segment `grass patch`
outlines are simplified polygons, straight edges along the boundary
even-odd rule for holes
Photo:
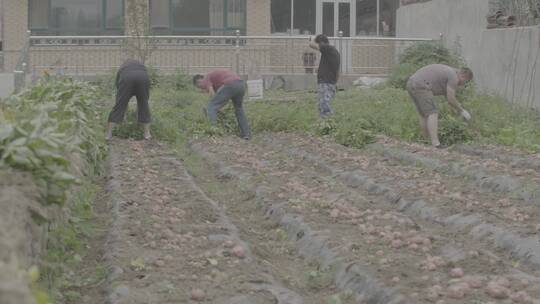
[[[81,289],[85,289],[90,285],[98,285],[105,279],[106,273],[104,265],[98,264],[92,265],[93,269],[81,269],[90,267],[83,262],[91,259],[87,258],[89,246],[92,240],[100,237],[103,231],[99,226],[93,207],[99,188],[95,183],[90,180],[81,185],[70,202],[67,219],[56,225],[49,233],[46,253],[42,260],[40,282],[48,291],[55,303],[79,303],[81,299]],[[82,275],[81,271],[91,273]]]
[[[386,86],[370,89],[351,89],[339,92],[332,104],[334,115],[330,120],[319,120],[315,93],[301,92],[268,91],[265,99],[258,101],[246,100],[244,105],[253,134],[268,132],[294,132],[311,134],[333,138],[337,142],[347,146],[361,148],[365,145],[372,142],[378,133],[411,142],[426,143],[419,126],[418,115],[408,94],[404,89]],[[477,93],[473,85],[459,90],[459,98],[464,106],[473,116],[473,120],[468,123],[455,114],[442,97],[437,100],[440,112],[439,134],[442,143],[448,145],[467,142],[490,143],[510,146],[532,151],[540,151],[540,116],[537,112],[517,107],[507,103],[501,98]],[[194,90],[191,86],[185,85],[186,77],[179,75],[172,78],[155,87],[151,93],[151,108],[153,117],[152,130],[155,137],[165,141],[182,143],[201,137],[238,134],[237,124],[232,105],[228,105],[220,111],[217,127],[210,127],[204,111],[208,100],[207,96]],[[134,101],[129,106],[126,122],[115,130],[115,134],[122,137],[142,138],[142,128],[136,122],[136,107]]]

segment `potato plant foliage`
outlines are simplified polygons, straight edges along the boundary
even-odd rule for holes
[[[104,154],[104,146],[99,141],[96,132],[99,128],[99,112],[96,102],[98,94],[94,87],[84,83],[67,79],[46,78],[31,88],[9,98],[1,103],[3,117],[0,122],[0,167],[10,167],[31,173],[40,189],[42,198],[46,204],[57,204],[62,205],[66,199],[66,190],[77,181],[75,173],[86,174],[95,169]]]

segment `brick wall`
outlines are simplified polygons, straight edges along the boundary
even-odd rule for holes
[[[3,45],[5,53],[4,64],[5,71],[11,71],[14,69],[19,57],[19,53],[18,51],[22,49],[26,43],[28,26],[27,19],[28,21],[28,0],[3,0],[4,10],[3,14],[4,38]]]
[[[271,11],[270,0],[246,0],[247,22],[247,35],[270,35],[271,29]]]

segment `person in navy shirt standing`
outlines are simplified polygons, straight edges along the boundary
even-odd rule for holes
[[[328,39],[325,35],[321,34],[316,36],[312,42],[310,38],[310,47],[321,52],[321,57],[317,75],[318,83],[319,114],[321,118],[328,118],[332,112],[330,105],[331,101],[334,99],[336,92],[336,85],[339,79],[340,63],[340,55],[336,48],[330,44]]]

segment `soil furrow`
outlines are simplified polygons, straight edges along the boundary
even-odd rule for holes
[[[490,242],[494,247],[504,249],[510,252],[512,258],[518,259],[525,263],[531,263],[540,269],[540,238],[535,236],[521,236],[502,224],[495,225],[484,221],[480,215],[475,213],[465,214],[457,213],[453,214],[443,211],[433,204],[423,199],[407,199],[405,194],[396,190],[384,183],[379,182],[373,179],[362,170],[346,171],[333,167],[321,159],[312,154],[293,148],[277,147],[274,142],[273,149],[281,150],[296,158],[303,159],[338,179],[343,183],[353,188],[359,188],[366,192],[382,196],[384,201],[390,204],[395,204],[398,210],[412,216],[451,228],[456,232],[468,232],[472,238]]]
[[[287,214],[303,219],[313,230],[332,238],[327,242],[345,261],[358,263],[367,267],[367,273],[375,273],[378,280],[387,284],[395,285],[415,302],[432,301],[438,297],[435,292],[418,297],[418,293],[440,284],[450,292],[457,282],[449,277],[447,272],[454,266],[461,266],[473,275],[479,274],[485,279],[498,275],[506,275],[515,274],[514,281],[528,275],[508,263],[504,263],[496,254],[482,248],[482,244],[459,233],[453,234],[446,232],[442,220],[437,229],[435,224],[421,223],[421,229],[412,232],[420,237],[425,231],[429,236],[429,246],[410,244],[408,237],[400,238],[413,227],[405,225],[399,226],[399,222],[408,224],[412,222],[407,218],[391,212],[393,206],[385,203],[381,205],[369,192],[379,196],[386,195],[390,201],[392,197],[388,191],[370,186],[371,191],[366,191],[366,198],[353,199],[354,194],[344,194],[348,191],[339,187],[333,180],[332,174],[341,174],[343,170],[329,170],[321,178],[321,172],[316,172],[312,163],[305,163],[297,156],[276,154],[275,147],[251,145],[238,148],[231,142],[216,140],[207,149],[217,161],[222,163],[220,171],[224,175],[236,176],[243,182],[251,180],[269,187],[272,191],[266,191],[265,199],[284,209]],[[446,259],[440,269],[422,269],[422,260],[428,261],[428,268],[433,261],[440,262]],[[415,201],[411,210],[423,211],[427,207]],[[340,213],[354,215],[340,222]],[[482,299],[483,295],[474,292],[470,295],[476,299]],[[531,289],[530,293],[537,294],[539,290]],[[385,205],[390,206],[386,211],[381,208]],[[422,246],[426,247],[425,253],[420,250]],[[362,211],[350,207],[362,207]],[[310,191],[314,192],[307,195],[300,195]],[[442,259],[434,254],[445,255]],[[419,276],[418,271],[428,274]],[[403,248],[403,246],[420,249]],[[536,280],[534,273],[531,279]]]
[[[263,186],[255,186],[252,190],[268,216],[285,229],[290,240],[294,242],[300,254],[306,258],[317,261],[323,270],[333,272],[334,283],[345,292],[352,291],[356,298],[356,303],[404,303],[405,299],[392,288],[385,287],[376,281],[373,276],[359,264],[349,261],[345,263],[329,243],[326,237],[318,231],[314,230],[300,218],[289,212],[286,207],[287,203],[274,200],[272,196],[274,189]],[[246,182],[252,182],[256,177],[238,171],[222,162],[211,152],[206,151],[203,147],[197,144],[193,144],[192,149],[207,160],[215,164],[221,176],[228,176]]]
[[[506,165],[505,169],[522,169],[531,170],[526,173],[534,174],[538,182],[540,175],[540,157],[537,155],[529,155],[522,153],[517,153],[509,151],[509,149],[503,149],[492,146],[488,147],[465,145],[457,145],[451,150],[470,156],[474,156],[477,161],[477,159],[484,160],[493,160],[499,163],[502,163]],[[489,162],[489,166],[493,164],[493,162]]]
[[[523,204],[522,200],[511,197],[503,193],[484,190],[468,180],[461,177],[446,176],[443,172],[438,172],[410,163],[403,164],[392,158],[353,149],[348,149],[342,146],[313,138],[308,138],[285,134],[270,137],[270,141],[280,142],[289,147],[295,147],[319,156],[325,160],[325,166],[330,165],[342,171],[349,171],[360,170],[366,172],[379,183],[391,184],[396,191],[413,200],[421,198],[427,198],[447,215],[461,213],[468,215],[479,212],[485,220],[494,224],[498,223],[512,226],[512,231],[524,237],[528,237],[540,229],[536,218],[540,217],[540,210],[535,204]]]
[[[258,245],[240,240],[238,229],[217,202],[209,198],[201,188],[197,186],[182,164],[166,153],[165,147],[135,142],[117,141],[111,152],[112,169],[109,190],[112,195],[112,204],[115,221],[109,234],[107,260],[110,265],[108,279],[110,287],[107,303],[190,303],[190,298],[212,303],[285,303],[294,304],[305,303],[301,295],[282,285],[255,254],[248,249]]]
[[[449,163],[458,163],[462,166],[465,166],[472,170],[479,169],[490,175],[507,175],[520,180],[526,180],[540,184],[540,157],[536,154],[529,154],[506,147],[496,146],[457,145],[446,149],[438,149],[425,145],[414,143],[408,143],[386,137],[381,137],[375,145],[401,150],[425,157],[430,158],[436,158],[437,160]]]
[[[418,153],[414,153],[404,150],[385,145],[377,144],[371,144],[368,149],[385,156],[413,165],[419,164],[439,173],[456,177],[466,178],[471,181],[479,187],[488,191],[498,192],[522,200],[523,202],[538,206],[540,203],[540,184],[537,176],[529,178],[518,177],[488,169],[484,166],[475,162],[469,162],[469,164],[465,164],[456,159],[441,159],[436,157],[423,155]],[[505,172],[510,172],[513,170],[505,170]]]

